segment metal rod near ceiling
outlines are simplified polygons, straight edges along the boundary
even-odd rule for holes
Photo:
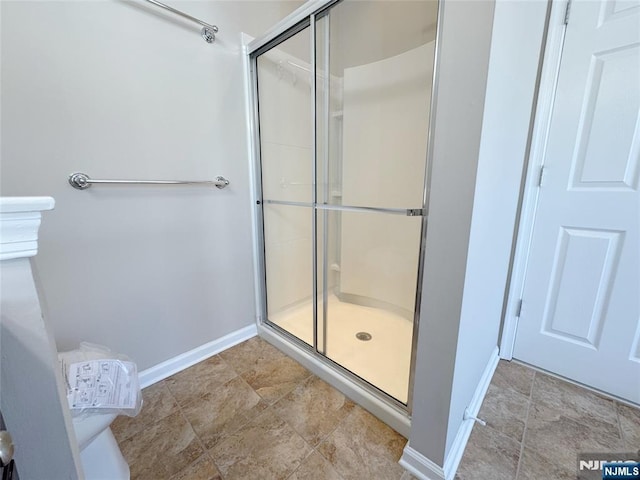
[[[162,3],[156,0],[144,0],[150,3],[160,7],[184,18],[200,25],[204,28],[201,29],[201,35],[207,43],[213,43],[215,39],[215,35],[218,31],[218,26],[210,24],[174,8],[168,5]]]

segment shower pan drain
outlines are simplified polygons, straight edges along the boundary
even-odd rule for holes
[[[358,340],[364,341],[368,341],[372,339],[372,335],[370,333],[366,332],[359,332],[355,335]]]

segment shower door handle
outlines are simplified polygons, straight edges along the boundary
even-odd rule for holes
[[[425,216],[425,209],[419,208],[421,209],[407,209],[406,214],[408,216]]]

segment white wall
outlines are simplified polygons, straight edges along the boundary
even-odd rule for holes
[[[483,372],[498,342],[520,191],[535,94],[547,8],[545,1],[515,2],[508,0],[497,0],[496,5],[482,132],[465,280],[447,437],[448,451],[462,422],[464,410],[470,403]]]
[[[221,27],[216,43],[209,45],[200,38],[197,27],[143,2],[2,2],[2,109],[1,186],[3,195],[50,195],[56,198],[56,208],[42,224],[40,253],[35,262],[46,302],[45,311],[51,321],[59,350],[75,347],[80,340],[102,343],[133,357],[142,370],[252,323],[255,317],[246,129],[240,31],[256,36],[298,6],[299,2],[178,2],[177,7]],[[85,192],[72,189],[67,183],[67,176],[77,170],[96,178],[209,179],[222,174],[232,182],[226,190],[195,187],[93,187]]]
[[[494,14],[490,2],[453,2],[445,5],[436,124],[424,284],[410,447],[440,466],[444,466],[450,454],[455,456],[454,442],[462,426],[464,410],[470,404],[491,356],[497,346],[517,209],[528,139],[547,8],[546,2],[519,2],[497,0]],[[489,37],[491,41],[490,58],[487,50]]]

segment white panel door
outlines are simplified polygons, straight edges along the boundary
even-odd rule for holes
[[[540,189],[524,287],[523,302],[515,340],[514,357],[530,364],[640,404],[640,246],[639,239],[640,205],[639,187],[640,123],[640,0],[626,1],[572,0],[544,160],[544,174]]]

